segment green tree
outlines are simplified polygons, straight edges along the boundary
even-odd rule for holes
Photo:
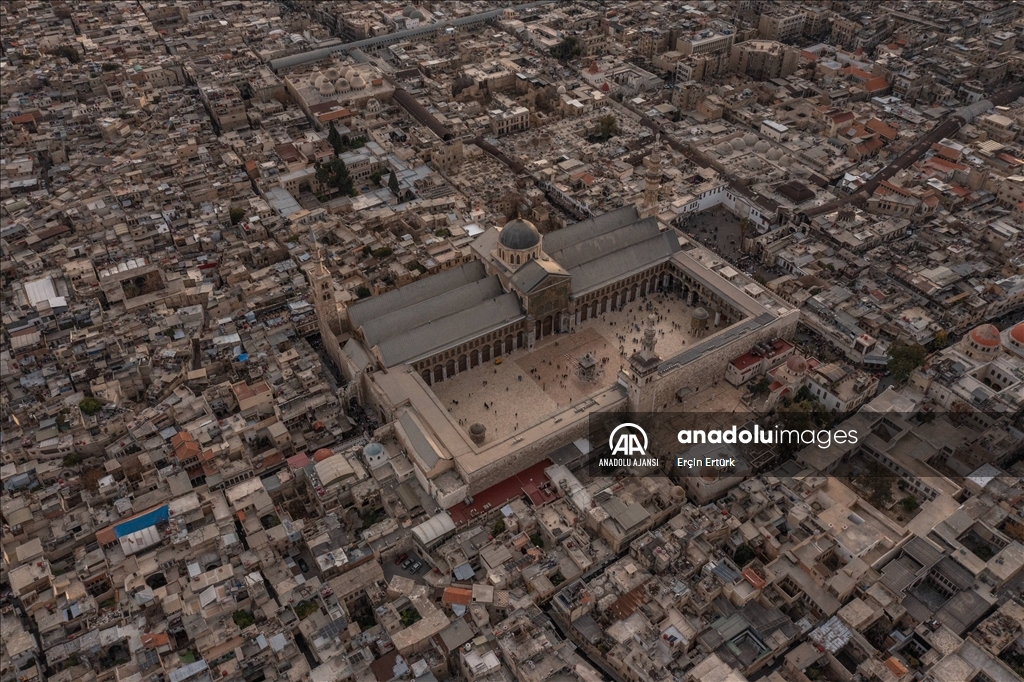
[[[539,533],[535,533],[528,536],[532,544],[538,547],[543,548],[543,537]]]
[[[936,349],[941,349],[945,348],[948,344],[948,333],[944,330],[940,330],[935,334],[934,341],[934,345]]]
[[[405,608],[400,613],[400,621],[404,627],[410,626],[421,619],[421,616],[415,608]]]
[[[897,340],[890,349],[887,367],[896,382],[901,383],[907,381],[915,369],[922,366],[927,356],[927,350],[919,344],[907,344]]]
[[[599,126],[598,136],[603,140],[607,140],[620,132],[617,124],[617,120],[614,114],[608,114],[601,117],[598,122]]]
[[[354,188],[352,179],[343,161],[336,157],[325,162],[318,161],[314,166],[316,180],[321,187],[333,192],[337,192],[344,196],[354,194]]]
[[[334,123],[332,121],[327,139],[328,142],[333,149],[336,157],[341,154],[344,149],[344,144],[341,136]]]
[[[566,61],[582,54],[582,48],[578,39],[573,36],[568,36],[560,43],[551,49],[551,55],[560,60]]]
[[[82,413],[88,416],[94,415],[101,411],[104,405],[100,401],[93,397],[86,397],[80,401],[79,406]]]
[[[49,50],[48,53],[52,55],[63,57],[73,64],[78,64],[81,60],[81,56],[75,48],[69,45],[59,45]]]
[[[506,525],[503,519],[498,519],[495,523],[492,529],[492,536],[498,536],[506,530]]]
[[[251,612],[241,609],[233,611],[232,618],[234,622],[239,628],[243,630],[255,622],[255,618]]]
[[[293,610],[300,621],[305,619],[319,608],[315,602],[310,600],[305,600],[296,604]]]
[[[742,544],[735,549],[733,556],[733,561],[741,568],[747,564],[755,558],[755,554],[752,548],[746,544]]]
[[[392,194],[401,202],[400,189],[398,180],[396,175],[393,169],[392,169],[389,176],[388,183],[388,187]]]
[[[370,178],[372,182],[376,185],[381,187],[383,186],[382,179],[386,171],[384,169],[380,169],[371,174]]]
[[[230,222],[232,226],[236,225],[244,219],[245,213],[244,209],[240,208],[231,208],[229,212]]]
[[[358,299],[362,299],[370,296],[371,294],[370,290],[364,286],[360,286],[355,289],[355,293]]]
[[[910,513],[916,510],[919,506],[918,500],[912,496],[907,496],[901,500],[901,506],[905,512]]]
[[[763,376],[756,382],[751,385],[750,389],[751,395],[756,397],[769,392],[771,381],[768,376]]]

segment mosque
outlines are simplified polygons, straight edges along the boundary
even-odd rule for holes
[[[374,438],[408,458],[419,481],[445,508],[538,462],[557,449],[586,437],[589,414],[606,411],[660,411],[680,408],[714,378],[723,378],[728,361],[759,343],[793,335],[800,314],[754,284],[736,286],[724,275],[726,263],[705,263],[687,239],[649,214],[649,195],[658,193],[652,180],[640,207],[629,205],[544,235],[521,216],[484,231],[471,245],[475,260],[337,310],[330,275],[319,260],[310,275],[325,346],[348,379],[354,395],[376,412],[383,425]],[[604,361],[604,380],[583,385],[553,371],[555,363],[568,366],[587,353]],[[655,329],[653,303],[660,305],[661,322]],[[517,416],[514,433],[507,410]],[[473,395],[472,408],[463,403],[466,395]]]

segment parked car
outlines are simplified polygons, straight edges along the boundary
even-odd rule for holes
[[[408,554],[404,553],[395,558],[394,563],[397,565],[399,565],[408,558]]]
[[[300,569],[303,573],[308,572],[309,568],[306,562],[301,557],[297,559],[297,563]]]
[[[417,574],[422,566],[422,562],[417,561],[410,567],[410,572],[414,574]]]
[[[407,570],[413,561],[410,559],[406,559],[401,565],[402,570]]]

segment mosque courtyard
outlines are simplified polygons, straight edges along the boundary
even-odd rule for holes
[[[572,333],[552,334],[536,342],[533,350],[518,350],[500,359],[500,363],[491,361],[433,385],[431,389],[461,427],[467,430],[474,422],[487,426],[487,440],[491,442],[509,437],[570,407],[585,409],[590,397],[607,389],[617,382],[619,370],[627,366],[629,357],[640,348],[643,330],[649,316],[655,315],[657,334],[656,352],[664,359],[671,358],[697,341],[691,330],[691,309],[676,295],[658,293],[627,304],[620,310],[607,312],[584,322]],[[595,361],[596,376],[592,381],[579,376],[577,362],[588,353]],[[708,333],[714,333],[712,316]]]

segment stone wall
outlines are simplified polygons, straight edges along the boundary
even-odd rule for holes
[[[639,391],[631,391],[631,412],[659,412],[671,409],[686,409],[686,401],[680,402],[675,395],[682,389],[688,389],[691,395],[708,386],[709,381],[724,380],[727,365],[732,359],[749,351],[754,345],[780,337],[790,339],[795,333],[800,314],[798,310],[791,311],[762,328],[739,338],[719,348],[709,351],[690,363],[670,369],[663,374],[657,375]]]
[[[470,476],[460,469],[460,475],[469,482],[469,494],[473,495],[541,461],[559,448],[589,435],[589,417],[587,413],[580,413],[576,419],[557,431],[530,443],[524,443],[523,447],[483,468],[476,471]],[[607,407],[603,412],[625,412],[629,402],[624,398]]]

